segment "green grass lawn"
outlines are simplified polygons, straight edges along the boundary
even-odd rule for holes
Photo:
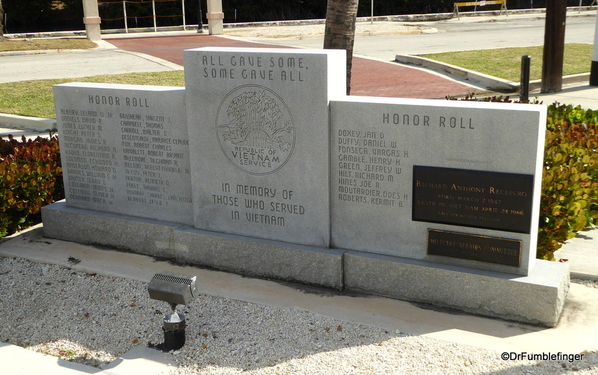
[[[0,52],[28,51],[35,50],[53,50],[76,49],[88,49],[97,47],[97,45],[85,38],[74,38],[52,39],[43,39],[6,39],[0,42]]]
[[[82,78],[42,80],[38,80],[17,82],[0,84],[0,113],[46,118],[55,118],[55,113],[52,86],[59,84],[71,82],[87,82],[144,85],[175,86],[184,86],[184,76],[183,71],[170,71],[166,72],[134,73],[111,75],[101,75]]]
[[[525,47],[469,51],[453,52],[421,55],[422,57],[457,66],[485,74],[515,82],[519,82],[520,78],[521,64],[521,57],[524,55],[531,55],[531,66],[530,79],[533,80],[541,79],[542,70],[543,46],[537,46],[535,47]],[[588,73],[590,70],[592,59],[592,50],[593,46],[590,44],[567,44],[565,47],[563,73],[565,75]]]

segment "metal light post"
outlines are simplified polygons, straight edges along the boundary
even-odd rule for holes
[[[198,0],[198,26],[197,33],[203,33],[203,25],[202,6],[202,0]]]
[[[521,64],[520,87],[520,102],[529,102],[530,75],[531,57],[530,55],[523,55],[521,59]]]
[[[371,24],[373,24],[374,20],[374,0],[371,0]]]
[[[593,54],[591,66],[590,80],[589,84],[592,86],[598,86],[598,14],[597,16],[595,28],[595,33],[593,50]]]

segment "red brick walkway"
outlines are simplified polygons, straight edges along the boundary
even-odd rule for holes
[[[352,95],[410,98],[440,98],[471,93],[475,89],[424,71],[403,66],[399,64],[388,63],[362,58],[354,58],[352,73]],[[169,36],[122,38],[109,39],[110,43],[124,50],[143,53],[154,56],[183,66],[183,51],[187,49],[203,47],[286,48],[279,46],[247,42],[220,37],[199,34],[197,35]]]

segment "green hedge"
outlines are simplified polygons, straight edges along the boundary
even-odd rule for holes
[[[23,137],[20,142],[9,135],[8,140],[0,139],[0,238],[14,233],[40,221],[40,210],[42,206],[64,198],[64,189],[62,183],[62,173],[58,141],[57,136],[52,136],[48,139],[39,137],[34,140],[27,140]]]
[[[568,105],[554,104],[548,106],[548,117],[547,121],[540,219],[537,258],[554,260],[553,252],[560,248],[565,241],[574,237],[577,232],[594,225],[598,216],[598,111],[586,110]]]

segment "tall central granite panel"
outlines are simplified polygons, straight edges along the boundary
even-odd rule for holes
[[[319,247],[329,246],[329,157],[328,104],[330,99],[345,95],[345,51],[299,51],[284,49],[247,49],[199,48],[184,52],[195,228]]]

